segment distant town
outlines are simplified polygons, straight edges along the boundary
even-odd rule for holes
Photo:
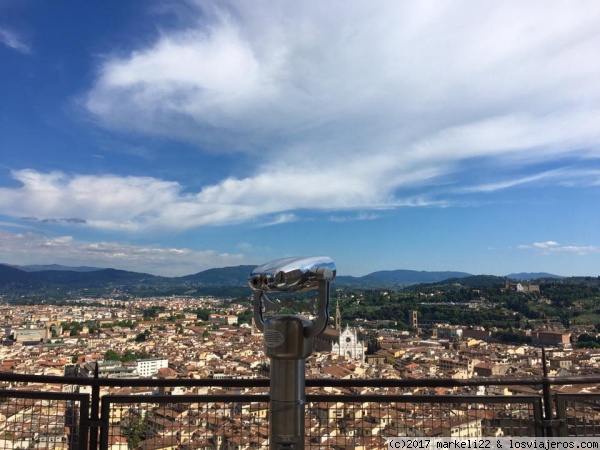
[[[330,305],[331,321],[325,331],[314,339],[314,353],[307,359],[306,377],[326,379],[424,379],[437,378],[460,379],[512,377],[538,377],[542,375],[542,347],[546,351],[548,375],[554,377],[600,375],[600,347],[597,311],[600,299],[596,278],[574,283],[555,281],[545,283],[504,280],[498,285],[475,285],[479,278],[470,282],[417,285],[407,290],[336,288]],[[122,299],[118,291],[114,296],[68,299],[31,304],[2,303],[0,317],[4,331],[0,353],[0,381],[2,373],[129,379],[260,379],[269,377],[269,361],[263,350],[263,336],[252,323],[253,313],[249,297],[179,296]],[[111,438],[115,448],[189,448],[181,445],[185,441],[172,420],[168,430],[162,430],[160,422],[168,419],[155,415],[145,418],[144,431],[136,437],[131,434],[131,417]],[[537,387],[516,385],[466,387],[364,388],[353,391],[359,393],[531,395],[540,393]],[[203,394],[221,392],[220,388],[202,385],[194,387],[153,388],[135,387],[105,387],[102,394],[153,395],[157,393],[184,394]],[[485,434],[481,419],[474,420],[467,414],[455,420],[459,436]],[[273,302],[276,312],[312,314],[312,301],[288,302],[283,298]],[[0,388],[43,391],[57,389],[52,385],[1,381]],[[597,383],[561,387],[561,392],[599,394]],[[266,431],[247,438],[256,444],[229,448],[258,448],[266,442]],[[363,448],[382,448],[381,437],[361,437]],[[377,422],[378,434],[403,433]],[[375,406],[363,405],[369,418],[376,416]],[[239,388],[240,393],[267,392],[263,389]],[[3,411],[0,404],[0,413],[10,418],[20,410]],[[343,393],[344,389],[331,387],[326,393]],[[313,415],[332,413],[327,406],[324,411],[311,411]],[[266,415],[252,420],[265,426]],[[87,389],[65,384],[64,389]],[[494,433],[501,435],[506,432],[498,428]],[[177,420],[187,423],[183,416]]]
[[[1,371],[29,374],[89,376],[98,362],[101,377],[139,378],[144,377],[247,378],[267,376],[269,362],[263,352],[261,335],[252,324],[251,303],[228,298],[202,297],[157,297],[125,300],[106,298],[67,300],[60,305],[46,304],[12,306],[6,303],[0,310],[4,334],[0,351]],[[460,314],[468,323],[474,314],[486,314],[493,309],[480,288],[463,289],[470,297],[461,301],[457,290],[448,290],[445,294],[431,289],[411,293],[421,301],[412,304],[387,291],[373,292],[337,291],[331,306],[332,320],[326,331],[315,339],[313,356],[308,360],[307,377],[344,378],[386,378],[518,376],[539,375],[541,368],[541,347],[547,347],[551,374],[556,376],[600,373],[600,347],[597,343],[598,329],[593,323],[566,326],[559,316],[537,319],[523,319],[522,314],[510,312],[517,320],[509,323],[510,330],[458,322],[454,314],[435,321],[426,312],[433,309],[452,312],[463,309]],[[547,308],[552,301],[541,296],[539,284],[506,281],[500,291],[515,298],[523,308],[531,300]],[[406,317],[404,323],[393,322],[394,312],[386,312],[387,320],[367,318],[380,309],[392,310],[395,303]],[[365,319],[357,316],[357,308],[362,302]],[[311,311],[289,310],[311,316]],[[373,308],[373,296],[381,308]],[[454,299],[453,306],[448,304],[448,296]]]

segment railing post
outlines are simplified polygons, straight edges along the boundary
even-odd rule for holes
[[[99,370],[99,366],[96,361],[94,373],[94,383],[92,384],[91,399],[90,429],[89,434],[90,439],[89,446],[89,450],[97,450],[98,448],[99,415],[100,395]]]
[[[542,389],[544,408],[544,428],[546,437],[554,437],[554,423],[553,421],[554,417],[552,407],[551,386],[549,378],[545,348],[542,348],[542,366],[543,372]]]

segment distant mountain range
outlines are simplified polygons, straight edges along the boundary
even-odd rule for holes
[[[336,277],[335,283],[341,285],[369,287],[367,286],[395,286],[437,282],[452,278],[461,278],[471,276],[471,274],[462,272],[443,271],[435,272],[407,270],[386,270],[374,272],[361,277],[343,276]]]
[[[519,273],[513,273],[505,276],[512,280],[519,280],[524,281],[529,280],[544,279],[549,278],[560,279],[565,277],[544,272],[532,272],[528,273],[523,272]]]
[[[49,270],[74,271],[77,272],[87,272],[101,270],[101,268],[95,267],[80,266],[76,267],[67,266],[56,264],[49,265],[27,265],[23,266],[15,265],[10,266],[28,272],[33,272]]]
[[[97,295],[118,292],[124,295],[248,295],[247,280],[248,274],[257,266],[251,265],[210,269],[194,274],[181,277],[164,277],[141,273],[112,269],[105,269],[90,267],[72,267],[57,265],[12,266],[0,264],[0,294],[27,295],[34,293],[41,295],[59,295],[67,293],[84,292]],[[503,277],[481,275],[475,276],[466,272],[441,271],[386,270],[371,273],[361,277],[345,276],[341,275],[336,277],[333,284],[339,287],[358,288],[395,288],[419,284],[445,283],[458,283],[466,285],[502,284]],[[506,276],[513,280],[528,280],[542,278],[563,278],[549,273],[514,273]]]

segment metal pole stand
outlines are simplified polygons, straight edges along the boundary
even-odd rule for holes
[[[265,351],[270,360],[270,418],[269,422],[270,448],[275,449],[304,449],[305,427],[305,359],[312,353],[313,339],[304,336],[305,329],[312,325],[312,321],[300,316],[276,316],[266,320],[264,333],[265,341]]]
[[[314,322],[305,317],[297,315],[280,315],[265,319],[262,315],[262,301],[265,292],[255,292],[254,297],[255,323],[260,330],[264,332],[264,342],[265,352],[270,359],[270,399],[269,422],[269,448],[273,450],[305,450],[305,359],[312,354],[313,338],[324,330],[328,320],[329,281],[319,281],[319,310],[317,320]]]

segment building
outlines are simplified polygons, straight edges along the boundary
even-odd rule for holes
[[[416,310],[413,310],[409,311],[409,322],[412,329],[416,330],[418,329],[418,313]]]
[[[220,323],[230,325],[236,324],[238,321],[238,317],[235,315],[209,314],[209,322],[212,323]]]
[[[537,331],[532,333],[532,341],[533,345],[546,345],[568,347],[570,346],[570,340],[571,334],[567,332],[551,331]]]
[[[468,377],[473,377],[474,365],[473,361],[467,359],[449,358],[440,358],[438,362],[438,370],[443,373],[455,371],[462,371]]]
[[[136,360],[136,367],[140,377],[150,377],[158,373],[159,369],[168,367],[168,359],[158,358],[150,358],[148,359],[144,359]]]
[[[353,360],[364,362],[365,348],[363,342],[358,340],[357,331],[353,328],[346,327],[346,329],[338,336],[337,342],[333,343],[331,351],[333,354],[340,355]]]
[[[487,330],[479,329],[467,328],[463,328],[462,333],[463,338],[470,338],[477,339],[485,341],[489,341],[492,335],[491,331]]]
[[[80,376],[91,378],[95,377],[96,363],[98,368],[98,378],[140,378],[136,368],[132,366],[123,366],[122,361],[103,360],[95,362],[87,362],[81,367],[79,372]]]
[[[495,364],[484,362],[474,365],[474,375],[480,377],[505,376],[509,369],[508,365]]]
[[[441,339],[458,339],[463,337],[463,329],[459,326],[442,325],[432,329],[432,333],[436,338]]]
[[[335,324],[335,328],[328,327],[319,335],[315,337],[313,346],[316,351],[324,351],[362,362],[364,362],[366,347],[363,341],[359,341],[356,328],[347,327],[342,332],[341,325],[341,313],[338,300],[336,307]]]
[[[504,289],[507,291],[512,291],[525,293],[534,292],[540,292],[539,284],[534,284],[516,283],[512,283],[506,278],[504,284]]]
[[[49,338],[48,331],[46,328],[29,327],[22,329],[13,329],[12,331],[15,342],[18,342],[26,344],[30,343],[35,344],[42,342]]]

